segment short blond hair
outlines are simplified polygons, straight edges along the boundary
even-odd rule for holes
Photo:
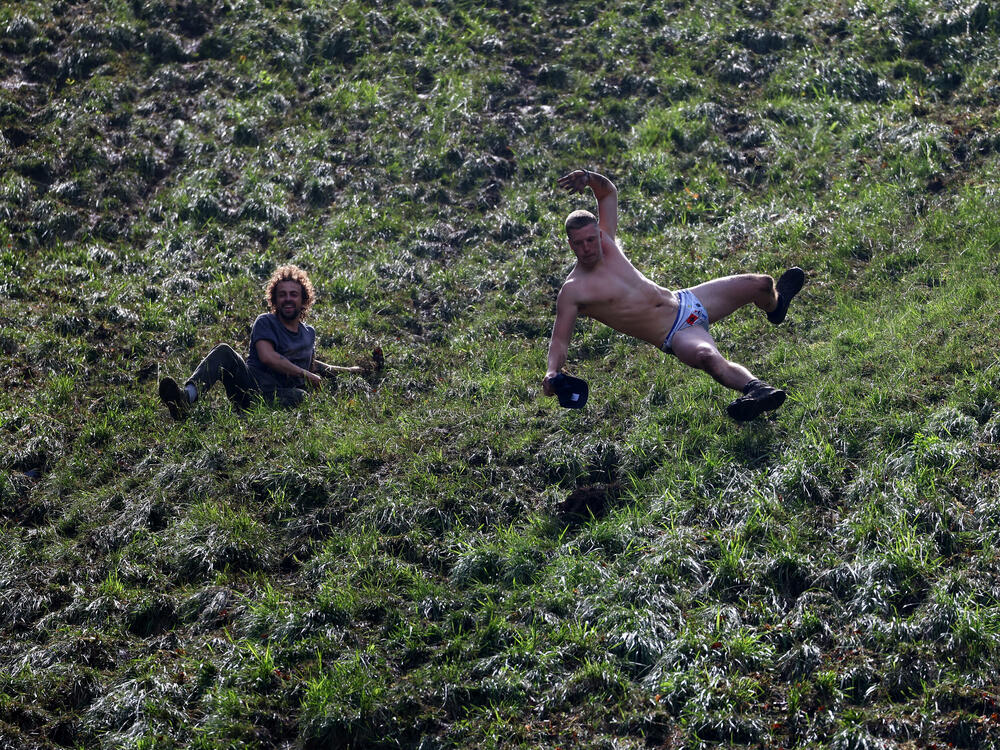
[[[591,224],[598,224],[597,217],[589,211],[581,209],[571,212],[565,220],[565,227],[567,234],[574,230],[580,229]]]

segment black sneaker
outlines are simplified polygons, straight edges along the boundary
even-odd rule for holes
[[[805,280],[805,273],[800,267],[793,267],[784,272],[775,284],[778,297],[776,309],[767,314],[768,320],[775,325],[782,323],[786,316],[789,305],[792,299],[801,289]]]
[[[738,422],[747,422],[757,417],[764,412],[776,409],[782,405],[786,398],[786,392],[761,381],[757,381],[749,387],[748,392],[728,405],[727,414]]]
[[[187,392],[184,389],[180,388],[174,379],[170,377],[165,377],[159,381],[159,397],[167,407],[171,417],[175,420],[181,420],[185,418],[190,404]]]

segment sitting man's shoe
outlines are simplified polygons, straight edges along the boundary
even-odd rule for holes
[[[805,273],[800,267],[793,267],[784,272],[775,284],[778,297],[776,308],[767,314],[768,320],[775,325],[782,323],[785,319],[790,302],[801,289],[805,280]]]
[[[190,401],[187,392],[179,386],[173,378],[169,377],[165,377],[159,381],[159,397],[167,407],[171,417],[175,420],[181,420],[185,418],[190,406]]]
[[[786,398],[786,392],[759,380],[752,380],[744,389],[745,394],[728,405],[727,414],[738,422],[746,422],[755,418],[764,412],[776,409],[783,404]]]

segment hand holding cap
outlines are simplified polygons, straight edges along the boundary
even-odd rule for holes
[[[586,380],[558,372],[549,382],[559,401],[560,405],[565,408],[581,408],[586,404],[589,393],[589,388]]]

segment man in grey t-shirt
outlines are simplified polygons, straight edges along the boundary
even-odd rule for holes
[[[220,344],[207,355],[182,388],[171,377],[164,377],[159,384],[159,395],[174,419],[182,419],[193,402],[217,381],[221,380],[231,401],[240,408],[248,408],[255,397],[287,407],[298,405],[306,397],[306,387],[319,387],[323,375],[330,376],[338,372],[364,372],[367,368],[328,365],[315,359],[315,329],[303,321],[316,296],[306,272],[293,265],[284,265],[275,270],[264,289],[271,312],[259,316],[252,326],[248,357],[245,361],[229,344]],[[377,348],[374,353],[376,371],[381,367],[381,351]]]

